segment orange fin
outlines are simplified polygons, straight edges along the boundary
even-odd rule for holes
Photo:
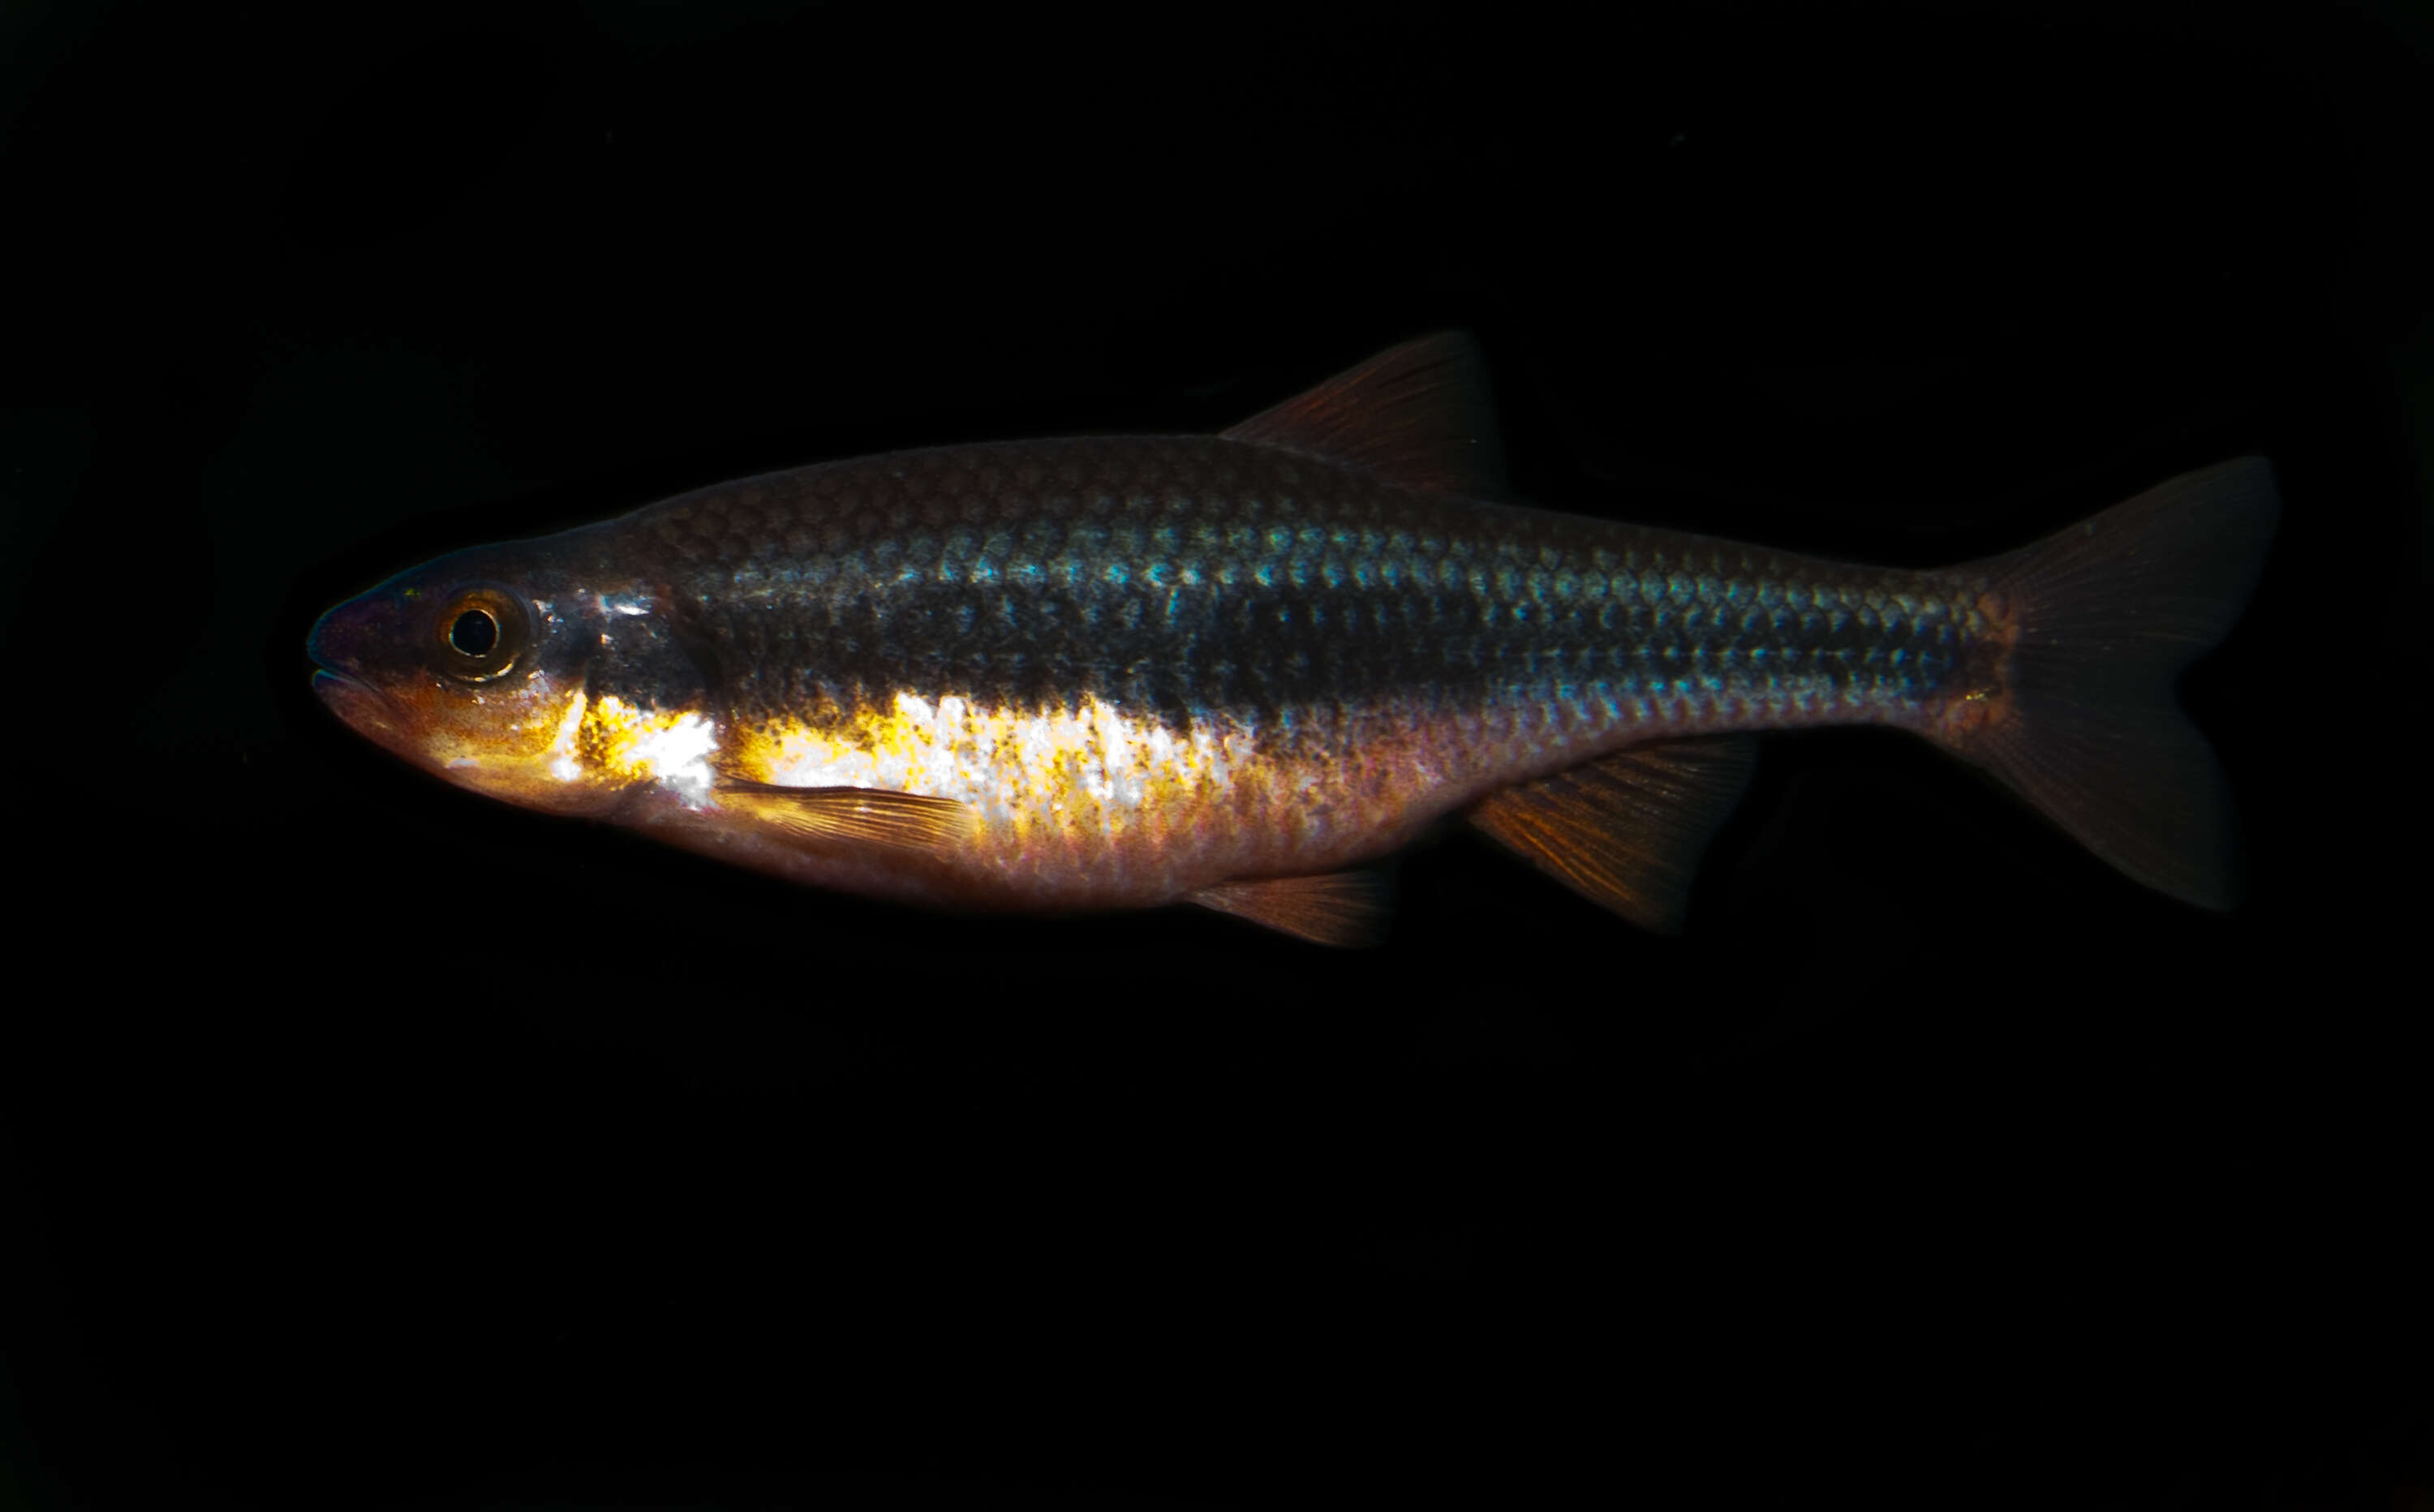
[[[1468,822],[1580,893],[1644,927],[1664,932],[1678,931],[1697,861],[1746,788],[1754,764],[1756,740],[1745,737],[1676,740],[1632,747],[1542,779],[1489,794],[1467,812]]]
[[[1323,945],[1353,947],[1374,944],[1382,936],[1386,908],[1386,891],[1383,876],[1369,872],[1345,872],[1313,875],[1224,883],[1191,893],[1187,900]]]
[[[717,790],[720,802],[752,812],[793,839],[811,846],[870,844],[919,850],[944,850],[972,837],[978,816],[960,801],[886,790],[848,787],[794,788],[737,780],[721,781]]]
[[[2006,603],[2014,638],[2000,689],[1974,708],[1963,704],[1946,714],[1940,741],[1987,768],[2096,854],[2139,882],[2204,908],[2228,909],[2237,901],[2236,824],[2227,785],[2205,740],[2174,704],[2171,686],[2179,672],[2220,641],[2237,619],[2258,576],[2279,511],[2272,476],[2265,458],[2238,458],[2170,480],[2045,541],[1980,565],[1991,572],[1990,597]]]
[[[1224,435],[1355,467],[1414,489],[1462,494],[1491,492],[1502,484],[1502,464],[1483,366],[1475,344],[1465,334],[1441,333],[1402,344],[1343,374],[1226,430]]]

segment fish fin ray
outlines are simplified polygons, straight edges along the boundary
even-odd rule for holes
[[[2271,470],[2265,458],[2249,455],[2175,478],[2035,545],[1985,561],[1991,594],[2008,605],[2014,641],[2001,682],[1982,709],[1947,713],[1937,737],[1946,747],[1985,767],[2091,851],[2137,881],[2201,907],[2228,909],[2239,895],[2236,818],[2227,783],[2205,739],[2176,705],[2171,685],[2182,671],[2220,642],[2242,612],[2260,572],[2279,511]]]
[[[956,800],[888,790],[848,787],[795,788],[732,779],[718,784],[719,801],[754,813],[789,839],[814,849],[866,844],[925,851],[948,851],[972,837],[978,818],[969,806]]]
[[[1192,903],[1323,945],[1356,948],[1377,943],[1383,934],[1388,903],[1386,878],[1373,871],[1351,871],[1311,875],[1226,882],[1196,891],[1187,897]]]
[[[1648,929],[1678,932],[1698,860],[1745,790],[1755,763],[1756,740],[1748,736],[1671,740],[1631,747],[1549,776],[1488,794],[1466,813],[1468,823],[1594,902]]]
[[[1470,337],[1448,331],[1407,342],[1225,431],[1225,436],[1346,464],[1414,489],[1468,495],[1494,492],[1503,484],[1501,454],[1483,363]]]

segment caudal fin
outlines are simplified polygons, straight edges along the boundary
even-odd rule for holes
[[[1980,564],[1991,575],[1989,598],[2005,605],[2014,638],[2003,690],[1981,704],[1982,717],[1948,719],[1943,740],[1992,771],[2100,857],[2147,885],[2205,908],[2227,909],[2237,901],[2236,828],[2228,787],[2205,740],[2174,703],[2176,674],[2220,641],[2241,614],[2260,569],[2278,510],[2271,471],[2262,457],[2241,457],[2170,480],[2047,540]]]

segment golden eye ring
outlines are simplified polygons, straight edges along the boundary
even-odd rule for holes
[[[498,587],[485,585],[464,587],[444,600],[434,620],[432,639],[438,670],[460,682],[477,683],[490,681],[512,671],[531,642],[530,614],[522,598]]]

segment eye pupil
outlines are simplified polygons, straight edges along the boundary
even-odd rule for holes
[[[455,618],[449,630],[449,640],[452,647],[463,654],[479,657],[489,654],[497,645],[499,629],[497,622],[488,612],[478,609],[467,609]]]

